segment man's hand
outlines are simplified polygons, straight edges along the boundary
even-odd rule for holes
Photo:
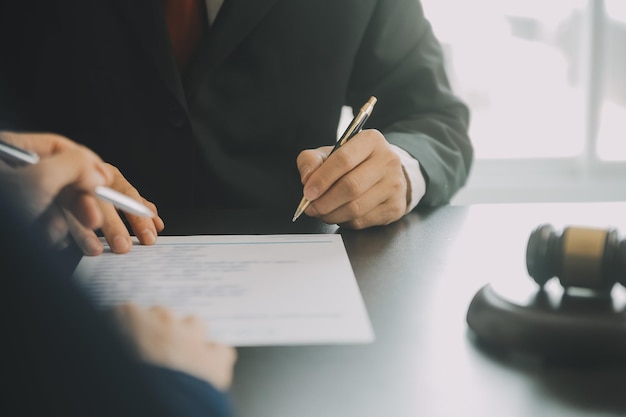
[[[133,304],[124,304],[116,307],[114,311],[123,331],[130,339],[143,359],[154,364],[185,372],[194,376],[205,380],[221,390],[227,390],[231,385],[234,365],[237,357],[235,349],[207,340],[207,326],[202,320],[194,316],[177,317],[169,310],[163,307],[144,308]]]
[[[142,245],[151,245],[155,243],[157,238],[157,233],[164,229],[164,222],[158,215],[156,206],[151,202],[143,198],[135,188],[128,182],[117,168],[107,163],[108,171],[113,179],[110,187],[142,203],[156,213],[154,218],[146,218],[127,213],[123,213],[133,231]],[[103,216],[103,220],[101,229],[112,252],[121,254],[129,252],[133,246],[129,231],[122,220],[121,215],[112,204],[100,201],[99,205]],[[99,255],[103,250],[102,244],[97,238],[92,229],[85,227],[70,217],[68,221],[72,235],[85,254],[90,256]]]
[[[400,159],[380,132],[376,130],[364,130],[357,135],[328,157],[332,147],[325,147],[301,152],[296,161],[304,188],[304,196],[312,202],[305,212],[308,216],[317,217],[327,223],[335,223],[355,229],[362,229],[372,226],[389,224],[401,218],[407,211],[409,187]]]

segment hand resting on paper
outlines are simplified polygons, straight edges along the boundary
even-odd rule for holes
[[[224,391],[230,387],[232,380],[234,366],[237,356],[236,349],[207,340],[207,326],[202,320],[194,316],[178,317],[165,307],[157,306],[146,308],[129,303],[120,305],[114,308],[114,313],[123,331],[131,341],[142,359],[153,364],[185,372],[208,382],[217,388]]]
[[[113,253],[121,254],[129,252],[132,247],[132,241],[128,230],[121,217],[123,215],[128,221],[129,225],[141,244],[150,245],[156,243],[158,233],[164,229],[164,222],[158,215],[156,205],[142,197],[138,191],[131,185],[117,168],[109,164],[105,164],[113,179],[111,188],[144,204],[157,215],[152,218],[146,218],[127,213],[121,214],[111,203],[99,201],[100,208],[103,214],[102,232]],[[91,250],[82,245],[84,253],[88,255],[97,255],[101,253],[103,248],[92,229],[85,227],[78,222],[70,221],[70,229],[77,242],[91,241],[97,245]]]

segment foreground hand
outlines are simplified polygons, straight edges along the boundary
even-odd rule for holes
[[[331,146],[301,152],[296,161],[304,188],[304,196],[312,202],[305,212],[308,216],[317,217],[327,223],[334,223],[354,229],[363,229],[371,226],[389,224],[401,218],[407,211],[409,186],[400,159],[380,132],[376,130],[363,130],[330,156]]]
[[[107,164],[108,171],[113,179],[110,187],[142,203],[155,213],[155,217],[151,218],[142,217],[127,213],[123,214],[127,220],[133,232],[137,237],[140,243],[144,245],[151,245],[155,243],[157,238],[157,233],[164,229],[164,222],[158,215],[156,205],[142,197],[139,193],[126,179],[116,167]],[[128,253],[132,247],[132,241],[128,230],[116,208],[110,203],[99,201],[100,209],[103,213],[102,232],[113,253]],[[90,256],[99,255],[103,250],[102,244],[92,229],[85,227],[70,217],[68,221],[72,235],[85,254]]]
[[[219,389],[226,390],[231,386],[233,370],[237,355],[235,349],[219,344],[207,341],[207,327],[203,321],[193,316],[188,316],[183,318],[177,317],[169,310],[163,307],[144,308],[133,304],[124,304],[115,308],[115,314],[123,330],[133,343],[143,360],[158,365],[185,372],[208,382]]]
[[[26,216],[32,220],[38,219],[47,230],[53,243],[57,243],[67,235],[68,227],[63,212],[71,213],[77,223],[86,228],[96,228],[102,224],[103,216],[93,191],[95,187],[112,183],[113,177],[104,162],[90,150],[59,135],[43,133],[18,133],[1,131],[0,138],[4,141],[38,154],[41,158],[39,163],[34,165],[15,167],[0,162],[0,188],[24,207]]]

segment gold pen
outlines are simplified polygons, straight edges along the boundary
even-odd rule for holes
[[[329,154],[329,156],[362,130],[363,126],[371,114],[377,101],[376,97],[372,96],[362,107],[353,119],[346,130],[337,142]],[[291,222],[293,222],[304,212],[311,202],[305,197],[303,197],[298,206]]]

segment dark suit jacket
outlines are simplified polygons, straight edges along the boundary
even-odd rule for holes
[[[2,398],[0,402],[0,416],[123,417],[224,417],[230,414],[226,396],[205,382],[183,373],[172,370],[140,363],[108,318],[99,313],[68,273],[68,265],[43,244],[43,239],[36,229],[21,221],[0,190],[0,343]]]
[[[400,146],[420,161],[428,186],[422,205],[442,205],[465,183],[473,153],[467,134],[468,109],[451,94],[444,70],[441,50],[417,0],[226,0],[187,72],[181,77],[172,56],[160,0],[0,0],[0,69],[2,101],[0,118],[5,127],[58,132],[89,146],[121,170],[144,195],[162,207],[187,207],[211,204],[229,207],[283,207],[292,210],[301,198],[302,189],[295,161],[300,150],[333,144],[342,105],[358,108],[373,94],[380,100],[365,128],[378,128],[390,142]]]

